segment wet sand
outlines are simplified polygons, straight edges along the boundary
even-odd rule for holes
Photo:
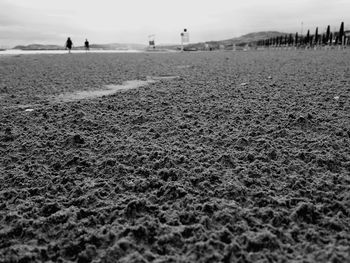
[[[314,51],[294,51],[281,50],[254,52],[210,52],[167,54],[104,54],[26,55],[0,57],[0,262],[67,261],[72,262],[347,262],[350,258],[350,50]],[[144,81],[146,85],[100,97],[78,99],[73,101],[58,100],[65,94],[89,94],[106,89],[106,85],[121,85],[128,81]],[[176,76],[148,82],[150,76]]]

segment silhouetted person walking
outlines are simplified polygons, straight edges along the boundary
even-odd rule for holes
[[[89,49],[89,41],[86,39],[84,43],[85,47],[85,50],[88,51]]]
[[[72,40],[70,38],[69,36],[66,42],[66,49],[70,50],[69,51],[70,54],[73,44]]]

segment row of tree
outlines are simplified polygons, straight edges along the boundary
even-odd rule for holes
[[[300,46],[309,47],[313,46],[340,45],[350,45],[350,36],[346,36],[346,32],[344,30],[344,22],[342,22],[340,28],[338,32],[331,32],[329,24],[325,33],[319,34],[317,26],[314,35],[310,34],[310,30],[308,30],[306,35],[298,35],[298,32],[294,35],[292,34],[275,37],[270,38],[257,41],[254,44],[258,46],[272,47],[291,46],[299,47]]]

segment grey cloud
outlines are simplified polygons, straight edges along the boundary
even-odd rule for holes
[[[79,33],[82,29],[72,24],[70,19],[65,19],[72,17],[72,13],[67,12],[66,14],[59,10],[47,14],[42,11],[20,7],[12,5],[7,2],[0,2],[0,45],[8,45],[12,46],[26,43],[28,44],[34,41],[47,43],[64,42],[66,34],[72,36]]]

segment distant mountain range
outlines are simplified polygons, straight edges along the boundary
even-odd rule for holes
[[[192,43],[185,46],[185,50],[202,50],[208,47],[212,49],[218,49],[222,47],[226,49],[232,49],[233,45],[239,46],[243,46],[249,43],[256,42],[254,41],[262,40],[275,37],[289,35],[289,33],[285,33],[276,31],[266,31],[262,32],[259,32],[251,33],[238,37],[224,40],[214,41],[209,41],[197,43]],[[165,45],[159,47],[166,47],[169,49],[180,49],[182,45]]]
[[[279,32],[275,31],[266,31],[260,32],[251,33],[238,37],[224,40],[214,41],[209,41],[197,43],[193,43],[186,45],[186,49],[191,50],[201,50],[209,47],[212,49],[218,49],[221,47],[228,48],[232,48],[234,44],[235,46],[242,46],[249,43],[274,37],[287,35],[288,33]],[[114,43],[110,44],[91,44],[90,49],[107,50],[143,50],[147,48],[147,45],[139,44],[127,44]],[[14,47],[14,49],[27,50],[63,50],[64,46],[54,45],[31,44],[25,46],[21,45]],[[180,44],[173,45],[157,45],[157,50],[164,49],[177,50],[181,48]],[[77,46],[72,48],[78,50],[84,49],[84,46]]]
[[[266,39],[271,38],[282,36],[289,35],[289,33],[280,32],[276,31],[266,31],[262,32],[259,32],[251,33],[244,35],[240,37],[230,39],[221,41],[218,41],[225,45],[226,44],[233,43],[236,45],[242,45],[253,42]]]
[[[142,50],[146,48],[146,45],[138,44],[127,44],[114,43],[110,44],[91,44],[90,47],[91,49],[104,50]],[[26,50],[64,50],[65,48],[64,46],[54,45],[33,44],[29,44],[31,45],[19,45],[14,47],[13,49]],[[73,47],[73,50],[80,50],[84,49],[84,46],[76,46],[78,47]]]

